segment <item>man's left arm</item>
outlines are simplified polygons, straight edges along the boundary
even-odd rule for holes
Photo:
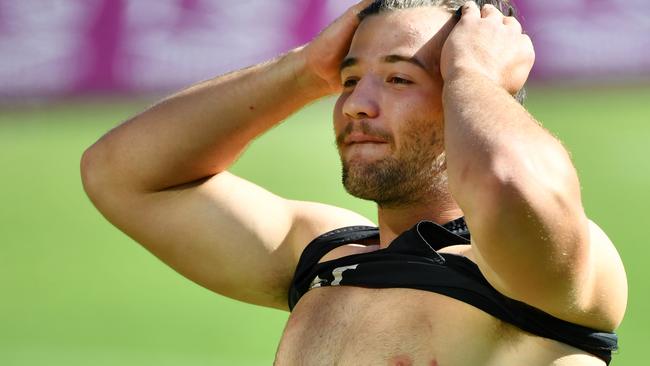
[[[613,330],[621,323],[628,295],[624,270],[616,249],[604,233],[586,217],[582,204],[578,177],[567,152],[560,142],[539,125],[534,119],[512,96],[525,82],[533,63],[534,55],[532,44],[515,18],[505,17],[494,7],[486,6],[479,10],[473,2],[464,7],[462,17],[445,44],[441,61],[441,72],[444,80],[443,101],[445,116],[445,139],[450,190],[465,214],[472,234],[476,261],[483,273],[493,286],[505,295],[527,303],[562,319],[604,330]]]

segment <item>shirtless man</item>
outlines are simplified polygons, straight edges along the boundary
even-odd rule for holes
[[[534,50],[519,23],[493,6],[455,1],[391,1],[394,9],[366,0],[351,8],[309,44],[268,62],[200,83],[166,99],[106,134],[85,152],[82,161],[83,182],[88,195],[106,218],[184,276],[217,293],[250,303],[282,309],[293,308],[276,355],[276,365],[439,365],[443,366],[604,365],[617,341],[612,331],[620,324],[626,307],[627,285],[621,260],[607,236],[586,217],[581,203],[579,182],[567,152],[512,96],[523,87],[533,63]],[[334,128],[343,166],[345,187],[352,195],[377,202],[379,227],[358,214],[324,204],[286,200],[226,171],[252,140],[310,102],[340,92],[334,111]],[[460,21],[453,13],[462,5]]]

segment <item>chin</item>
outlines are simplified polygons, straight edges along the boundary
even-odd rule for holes
[[[386,144],[363,144],[367,146],[361,146],[353,145],[346,148],[341,153],[342,159],[344,159],[347,164],[354,164],[375,163],[384,159],[387,158]]]
[[[386,193],[386,188],[392,184],[386,180],[386,170],[384,167],[386,160],[377,159],[373,160],[358,158],[343,161],[342,168],[342,183],[347,192],[353,196],[358,198],[378,202]]]

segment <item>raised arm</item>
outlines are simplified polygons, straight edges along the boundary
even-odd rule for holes
[[[95,205],[108,220],[186,277],[221,294],[252,303],[286,309],[286,293],[297,259],[304,245],[316,235],[337,226],[370,223],[367,219],[341,209],[313,203],[285,200],[225,171],[252,140],[313,100],[336,91],[339,64],[358,24],[356,14],[364,4],[359,4],[347,12],[311,43],[272,61],[197,84],[166,99],[110,131],[84,153],[82,160],[82,177],[85,190]]]
[[[563,319],[605,330],[612,330],[620,323],[626,306],[627,290],[624,270],[617,252],[605,234],[586,217],[582,204],[578,177],[567,152],[560,142],[539,125],[511,95],[522,87],[533,64],[534,52],[530,39],[521,33],[521,26],[514,18],[504,17],[495,7],[488,5],[480,9],[472,2],[464,7],[462,17],[445,44],[441,64],[444,85],[445,139],[450,189],[465,214],[472,233],[477,262],[486,277],[502,293],[541,309]]]

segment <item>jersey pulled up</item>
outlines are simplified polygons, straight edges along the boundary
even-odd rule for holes
[[[423,221],[398,236],[388,247],[371,252],[350,255],[337,259],[318,263],[323,256],[332,250],[343,245],[380,237],[378,227],[352,226],[331,231],[320,236],[307,245],[300,258],[289,292],[289,309],[293,309],[301,297],[311,289],[324,286],[354,286],[370,288],[408,288],[434,292],[462,301],[527,332],[564,343],[593,354],[609,364],[613,351],[617,349],[618,338],[615,333],[603,332],[559,319],[536,308],[505,296],[490,285],[475,263],[460,255],[436,252],[441,248],[452,245],[470,243],[470,235],[463,217],[441,226],[433,222]]]

